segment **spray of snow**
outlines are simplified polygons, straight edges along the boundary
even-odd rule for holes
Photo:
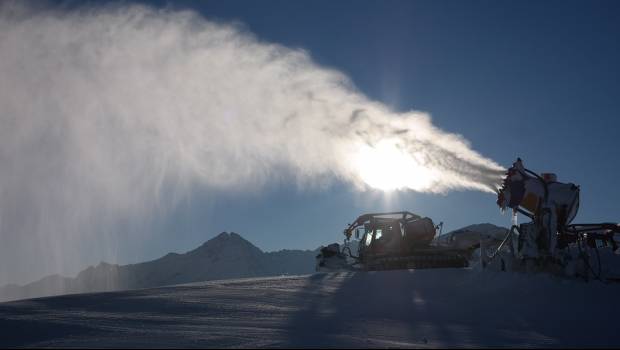
[[[146,215],[187,195],[195,185],[227,191],[255,189],[273,181],[295,181],[304,186],[323,186],[335,180],[351,183],[355,188],[406,189],[441,193],[455,188],[495,192],[503,168],[472,150],[462,137],[436,128],[427,114],[414,111],[399,114],[361,94],[342,73],[316,65],[305,51],[262,42],[241,26],[211,22],[190,11],[158,10],[142,6],[119,6],[62,11],[29,8],[18,2],[0,5],[0,235],[4,241],[0,254],[6,254],[24,234],[35,237],[57,261],[71,260],[78,251],[66,248],[95,227],[100,231],[124,218]],[[0,270],[0,281],[7,276],[10,266]]]

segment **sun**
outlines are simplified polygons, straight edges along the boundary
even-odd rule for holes
[[[437,177],[436,171],[432,170],[425,166],[417,159],[415,154],[411,154],[399,147],[397,140],[383,140],[372,146],[362,144],[352,158],[352,162],[356,173],[362,181],[371,187],[385,191],[391,191],[401,189],[410,189],[418,191],[425,191],[432,187]]]

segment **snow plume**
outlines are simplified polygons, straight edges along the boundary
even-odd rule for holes
[[[275,181],[295,181],[304,186],[321,186],[334,180],[348,182],[356,188],[407,189],[439,193],[454,189],[471,189],[494,192],[503,168],[472,150],[463,138],[436,128],[427,114],[415,111],[397,113],[359,93],[342,73],[316,65],[305,51],[260,41],[240,25],[211,22],[190,11],[159,10],[143,6],[114,6],[63,11],[27,8],[19,2],[0,5],[0,228],[5,252],[18,235],[36,235],[63,259],[69,259],[67,250],[53,249],[97,226],[100,231],[124,217],[147,215],[163,203],[174,203],[196,185],[225,191],[253,189]]]

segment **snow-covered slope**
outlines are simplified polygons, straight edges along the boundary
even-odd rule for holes
[[[460,269],[424,270],[317,274],[305,276],[218,281],[152,289],[52,297],[0,304],[0,346],[111,347],[436,347],[454,346],[465,347],[511,346],[516,347],[620,347],[616,318],[620,308],[615,302],[620,292],[620,285],[557,279],[544,275],[532,275]]]
[[[5,300],[70,293],[119,290],[160,286],[174,284],[221,279],[310,273],[314,271],[316,251],[287,250],[265,253],[237,234],[224,232],[195,249],[184,254],[170,253],[158,259],[143,263],[119,266],[105,263],[85,269],[74,278],[68,278],[55,275],[24,286],[12,285],[0,288],[0,300]]]

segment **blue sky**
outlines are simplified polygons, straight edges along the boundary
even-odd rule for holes
[[[619,169],[616,139],[620,124],[620,68],[620,3],[592,1],[314,1],[262,1],[142,2],[153,6],[192,9],[213,20],[241,22],[261,40],[306,49],[316,62],[344,72],[364,94],[399,111],[422,110],[430,113],[436,126],[465,137],[476,151],[508,167],[519,155],[531,170],[557,172],[559,180],[581,184],[581,209],[576,222],[617,221],[620,217],[616,206],[620,191],[615,180]],[[122,263],[157,257],[169,251],[187,251],[222,231],[236,231],[264,250],[291,248],[313,249],[320,245],[342,240],[342,228],[359,214],[369,211],[409,210],[445,223],[447,230],[485,221],[508,227],[511,216],[499,212],[493,195],[468,191],[436,195],[402,192],[387,197],[379,192],[356,193],[350,186],[337,183],[325,191],[304,190],[286,182],[272,184],[258,193],[238,194],[196,192],[170,215],[160,217],[149,242],[119,238]]]

